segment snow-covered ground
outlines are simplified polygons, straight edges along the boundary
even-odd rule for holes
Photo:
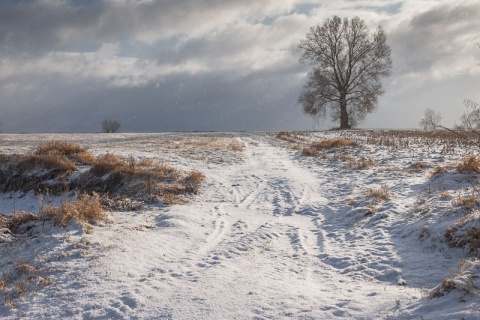
[[[110,212],[111,221],[95,226],[87,232],[75,224],[63,229],[44,223],[32,224],[24,233],[0,244],[0,267],[4,275],[14,272],[14,263],[24,262],[36,268],[36,277],[44,280],[41,285],[33,284],[19,298],[0,306],[0,316],[5,319],[204,319],[480,319],[479,280],[480,270],[472,252],[447,246],[445,231],[463,217],[475,217],[476,211],[461,207],[454,201],[477,191],[478,177],[457,172],[455,166],[469,150],[457,150],[452,154],[442,154],[442,145],[411,144],[408,148],[368,144],[358,135],[359,146],[331,150],[319,157],[302,156],[299,147],[268,134],[244,133],[240,134],[125,134],[103,135],[0,135],[0,153],[26,153],[43,141],[64,140],[84,145],[95,154],[108,152],[170,164],[183,170],[199,170],[208,178],[200,193],[185,204],[166,207],[152,205],[135,212]],[[4,214],[19,210],[37,212],[44,203],[32,194],[9,193],[0,195],[0,212]],[[305,143],[336,137],[342,133],[321,132],[301,136]],[[452,279],[453,290],[436,289],[445,279]],[[369,195],[378,190],[386,191],[385,197],[376,202]],[[439,164],[447,171],[432,178],[431,173]],[[235,149],[231,145],[244,145],[243,150]]]

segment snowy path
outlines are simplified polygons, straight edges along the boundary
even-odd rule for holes
[[[294,151],[271,145],[263,135],[239,137],[246,146],[244,163],[232,165],[210,163],[199,169],[205,173],[209,180],[201,195],[190,204],[134,213],[115,213],[115,224],[96,228],[94,233],[86,236],[95,252],[83,260],[68,260],[64,262],[65,273],[55,288],[31,297],[31,309],[22,311],[24,316],[39,318],[110,319],[370,319],[386,318],[397,315],[400,304],[420,296],[420,287],[398,286],[397,279],[402,276],[404,262],[397,252],[406,250],[412,243],[400,243],[391,239],[392,222],[388,219],[367,219],[362,208],[346,210],[343,203],[360,174],[339,169],[326,163],[311,164],[298,158]],[[48,310],[40,310],[46,298],[50,301]]]
[[[243,138],[248,153],[245,163],[232,166],[210,165],[206,174],[212,181],[200,198],[187,206],[177,206],[167,209],[160,215],[156,212],[137,214],[139,230],[125,229],[120,219],[112,229],[92,235],[102,244],[110,236],[110,242],[118,243],[118,247],[109,247],[101,261],[106,264],[105,276],[100,279],[99,290],[95,295],[87,285],[85,292],[109,300],[82,314],[86,317],[121,317],[193,319],[337,318],[370,319],[392,314],[398,300],[408,297],[411,293],[395,284],[394,266],[398,263],[388,236],[380,227],[374,234],[357,234],[355,229],[345,234],[334,225],[337,221],[328,222],[333,212],[329,205],[332,197],[339,194],[336,185],[339,173],[326,168],[323,175],[311,173],[293,159],[293,153],[282,148],[274,147],[264,141],[253,141],[249,138]],[[123,223],[132,225],[131,217],[126,216]]]

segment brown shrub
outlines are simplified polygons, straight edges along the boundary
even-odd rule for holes
[[[103,176],[114,171],[117,168],[123,167],[126,165],[126,161],[113,154],[108,153],[97,157],[90,168],[90,172],[98,176]]]
[[[348,146],[354,146],[357,144],[356,143],[350,140],[344,139],[326,139],[328,140],[324,140],[316,142],[311,145],[311,147],[318,150],[323,149],[338,148]]]
[[[103,176],[107,174],[122,175],[130,178],[149,179],[168,179],[175,180],[179,174],[178,170],[172,167],[162,164],[157,164],[151,161],[145,160],[137,161],[132,157],[127,159],[108,153],[98,157],[93,163],[90,169],[90,172],[97,176]]]
[[[166,192],[163,197],[163,203],[166,205],[172,205],[180,203],[180,201],[175,197],[175,193],[173,192]]]
[[[15,161],[18,168],[22,171],[32,171],[36,169],[57,170],[65,172],[69,172],[77,170],[77,168],[74,163],[67,158],[65,158],[57,154],[45,155],[27,154],[29,155],[21,156],[17,157]]]
[[[81,146],[76,144],[63,141],[48,141],[50,142],[41,143],[37,148],[34,155],[41,155],[45,156],[50,155],[57,155],[68,158],[70,160],[82,164],[91,164],[95,159],[94,155]]]
[[[462,173],[478,173],[480,170],[480,159],[476,156],[472,155],[468,155],[470,156],[465,157],[462,162],[457,165],[458,170]]]
[[[204,182],[206,178],[204,174],[196,171],[194,171],[189,174],[184,180],[185,187],[185,191],[189,193],[198,194],[199,192],[199,188],[202,182]]]
[[[64,227],[66,227],[70,221],[74,220],[80,223],[89,223],[93,224],[106,219],[106,215],[99,200],[99,196],[95,194],[91,196],[84,194],[78,199],[71,202],[62,202],[58,207],[46,206],[41,213],[41,217],[48,220],[52,220],[55,224]]]

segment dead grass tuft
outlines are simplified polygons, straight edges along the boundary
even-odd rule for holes
[[[468,195],[462,196],[459,194],[454,198],[453,198],[451,202],[452,206],[458,206],[468,210],[471,210],[476,207],[480,204],[480,201],[477,194],[474,193],[476,192],[472,192],[472,193]]]
[[[477,286],[475,282],[478,278],[477,274],[480,268],[480,260],[472,260],[462,259],[457,266],[450,271],[448,276],[437,287],[433,288],[429,295],[429,298],[435,298],[442,297],[445,292],[450,292],[454,290],[459,290],[464,292],[468,294],[474,294]]]
[[[58,154],[41,155],[33,154],[29,154],[17,157],[15,163],[18,168],[22,171],[31,171],[40,169],[49,170],[56,170],[64,172],[70,172],[78,169],[77,168],[76,165],[70,160]]]
[[[423,172],[426,168],[425,164],[419,161],[415,162],[414,161],[411,165],[411,169],[416,172]]]
[[[115,171],[117,168],[120,169],[126,167],[126,161],[111,153],[107,153],[98,157],[92,164],[91,169],[90,167],[90,172],[98,176],[103,176],[110,173]]]
[[[480,170],[480,159],[476,156],[472,155],[468,155],[470,156],[465,157],[462,162],[457,165],[458,170],[462,173],[478,173]]]
[[[38,220],[38,216],[30,212],[22,211],[15,211],[14,214],[4,219],[6,219],[6,226],[4,226],[10,230],[10,231],[15,232],[20,226],[29,222],[32,221]]]
[[[460,219],[453,225],[446,229],[444,234],[448,244],[450,247],[463,248],[467,248],[470,253],[478,255],[480,254],[479,250],[480,248],[480,213],[473,213]]]
[[[174,196],[176,195],[172,192],[166,192],[163,197],[163,203],[170,206],[173,205],[178,204],[181,202]]]
[[[313,143],[309,146],[303,148],[302,155],[307,156],[323,156],[324,154],[322,151],[329,149],[333,149],[340,148],[348,146],[354,146],[357,144],[351,140],[343,139],[329,139],[325,140],[319,141]]]
[[[302,155],[307,156],[319,156],[323,155],[323,153],[313,148],[309,147],[304,147],[302,151]]]
[[[446,172],[446,169],[445,168],[441,166],[437,166],[432,172],[430,175],[431,178],[433,178],[437,176]]]
[[[280,132],[277,134],[277,138],[293,143],[294,143],[298,142],[299,138],[298,135],[292,132]]]
[[[36,275],[37,271],[37,270],[35,267],[28,263],[23,261],[24,262],[18,262],[14,263],[14,269],[21,275],[25,275],[28,277],[32,277]]]
[[[71,202],[62,202],[58,207],[50,206],[46,206],[42,211],[40,215],[43,219],[52,220],[57,226],[66,227],[72,220],[81,224],[86,223],[94,224],[106,219],[106,215],[99,200],[99,196],[95,194],[91,196],[84,194],[78,199]]]
[[[378,203],[382,201],[390,198],[390,193],[387,185],[383,185],[379,188],[368,188],[366,192],[366,196],[373,199],[375,203]]]
[[[50,142],[41,143],[37,148],[35,152],[36,155],[41,155],[45,156],[50,155],[57,155],[65,157],[74,162],[81,164],[91,164],[95,159],[94,155],[81,146],[76,144],[63,141],[48,141]]]
[[[200,172],[194,171],[189,174],[184,180],[185,188],[188,193],[198,194],[200,185],[204,182],[206,178],[204,174]]]
[[[369,157],[368,158],[364,158],[362,159],[357,163],[357,167],[360,169],[365,169],[370,167],[375,166],[377,165],[376,161]]]
[[[311,145],[311,147],[317,150],[324,149],[338,148],[342,147],[351,146],[356,146],[356,143],[350,140],[344,139],[326,139],[328,140],[324,140],[316,142]]]
[[[108,174],[110,179],[113,179],[125,177],[132,179],[139,179],[143,180],[154,179],[168,179],[175,180],[179,175],[178,169],[162,164],[157,164],[151,161],[146,160],[136,161],[133,157],[125,158],[109,153],[98,157],[93,163],[89,171],[100,178]]]
[[[229,146],[231,150],[241,152],[244,150],[244,146],[239,144],[232,144]]]
[[[57,141],[53,141],[39,145],[35,153],[24,155],[0,155],[0,191],[33,191],[37,193],[47,193],[57,195],[73,190],[82,193],[96,193],[117,199],[129,198],[135,207],[141,206],[137,202],[151,202],[164,200],[166,194],[170,193],[174,195],[193,193],[198,195],[200,186],[206,177],[202,174],[194,172],[185,176],[182,172],[171,166],[147,160],[136,160],[133,156],[123,157],[108,153],[95,158],[82,147],[69,143]],[[53,215],[57,210],[64,211],[67,218],[70,214],[69,204],[64,204],[62,208],[55,209],[51,207],[45,209]],[[77,169],[75,163],[87,163],[91,166],[76,175],[71,173]],[[179,200],[172,201],[167,199],[166,203],[178,203]],[[60,219],[56,222],[62,224],[69,222],[64,222]],[[10,223],[17,224],[13,218]],[[208,140],[200,140],[206,143]]]

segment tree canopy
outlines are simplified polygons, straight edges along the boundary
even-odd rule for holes
[[[341,19],[336,16],[331,19],[327,19],[324,23],[311,28],[305,39],[300,42],[299,49],[302,54],[299,62],[309,62],[313,69],[308,75],[308,79],[303,91],[299,97],[299,101],[303,106],[305,113],[315,117],[325,117],[329,112],[333,121],[340,121],[340,129],[347,129],[358,124],[366,115],[374,110],[378,103],[378,97],[384,92],[382,87],[381,78],[389,76],[392,68],[391,51],[386,42],[387,38],[386,34],[382,27],[378,26],[375,32],[370,33],[365,21],[357,17],[350,19]]]

